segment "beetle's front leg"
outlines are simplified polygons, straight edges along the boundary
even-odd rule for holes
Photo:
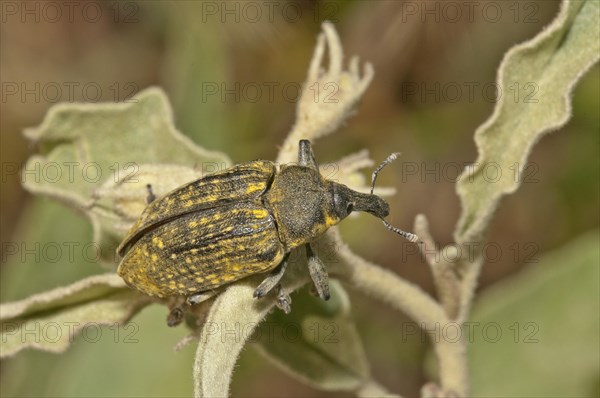
[[[327,271],[323,263],[320,259],[313,251],[310,243],[305,245],[307,255],[309,272],[315,286],[317,290],[319,297],[324,300],[329,300],[330,296],[329,287],[329,279]]]
[[[153,202],[156,198],[155,194],[153,192],[151,184],[147,184],[146,186],[147,190],[147,195],[146,200],[147,204],[149,204]]]
[[[310,167],[315,170],[319,169],[311,147],[311,144],[309,140],[300,140],[299,144],[298,155],[298,162],[300,166]]]

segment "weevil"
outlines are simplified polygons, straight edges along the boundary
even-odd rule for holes
[[[271,161],[258,160],[240,164],[227,170],[203,177],[178,188],[157,199],[148,185],[148,205],[116,251],[122,258],[117,272],[127,284],[145,294],[161,298],[179,297],[186,298],[183,305],[172,309],[168,322],[171,327],[181,321],[185,307],[201,302],[206,298],[207,292],[251,275],[269,272],[253,293],[255,298],[261,298],[272,291],[277,291],[277,305],[287,314],[290,310],[290,299],[281,288],[280,281],[285,272],[290,253],[293,249],[305,246],[309,272],[319,297],[325,300],[329,299],[328,272],[312,246],[315,239],[355,211],[367,212],[382,220],[386,227],[413,242],[418,239],[415,235],[391,226],[384,218],[389,215],[389,204],[373,193],[377,173],[388,163],[395,159],[396,154],[392,155],[373,172],[371,194],[356,192],[344,185],[326,179],[321,175],[309,141],[302,139],[299,143],[298,164],[277,166]]]

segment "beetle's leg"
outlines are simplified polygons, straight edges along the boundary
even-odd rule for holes
[[[186,304],[182,304],[181,306],[176,307],[172,309],[167,317],[167,324],[169,327],[173,327],[179,325],[182,321],[186,312],[188,307],[190,307]]]
[[[318,165],[315,158],[312,150],[310,140],[300,140],[299,144],[298,161],[299,165],[309,167],[313,169],[318,170]]]
[[[284,311],[285,314],[289,314],[291,310],[291,299],[290,295],[285,292],[282,287],[280,283],[277,286],[277,301],[276,303],[277,307]]]
[[[309,289],[309,294],[315,297],[319,297],[319,292],[318,292],[316,287],[313,282],[313,284]]]
[[[177,303],[170,307],[170,311],[167,317],[167,324],[170,328],[178,325],[183,321],[185,314],[190,306],[187,301],[181,301],[181,298],[177,298]]]
[[[152,203],[156,198],[156,197],[153,192],[151,184],[147,184],[146,186],[148,194],[146,199],[147,203],[148,204]]]
[[[317,291],[320,298],[327,301],[330,297],[329,286],[329,279],[327,271],[324,264],[320,259],[313,251],[310,243],[305,245],[307,255],[309,272]]]
[[[212,297],[215,296],[216,292],[212,291],[206,291],[189,296],[186,300],[187,304],[192,305],[198,304],[202,302],[207,300]]]
[[[262,298],[274,288],[278,285],[285,271],[287,266],[287,262],[290,254],[288,253],[284,258],[282,262],[267,276],[255,290],[253,296],[256,298]]]
[[[207,300],[217,294],[213,291],[208,291],[189,296],[181,303],[172,307],[167,318],[167,324],[171,327],[179,325],[183,320],[186,313],[191,306],[202,302]]]

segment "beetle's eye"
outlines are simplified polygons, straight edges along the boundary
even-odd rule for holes
[[[337,184],[333,184],[332,191],[333,195],[334,207],[336,213],[339,218],[343,219],[351,212],[353,208],[353,204],[348,201],[346,197],[344,197],[343,192],[341,192],[340,188]]]

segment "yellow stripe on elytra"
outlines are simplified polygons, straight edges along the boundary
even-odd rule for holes
[[[259,182],[261,183],[249,183],[246,188],[246,194],[250,194],[259,191],[264,190],[265,186],[265,183],[263,182]]]
[[[260,209],[256,209],[252,210],[252,214],[255,218],[260,219],[266,218],[269,216],[269,212],[266,209],[262,208],[258,208]]]

